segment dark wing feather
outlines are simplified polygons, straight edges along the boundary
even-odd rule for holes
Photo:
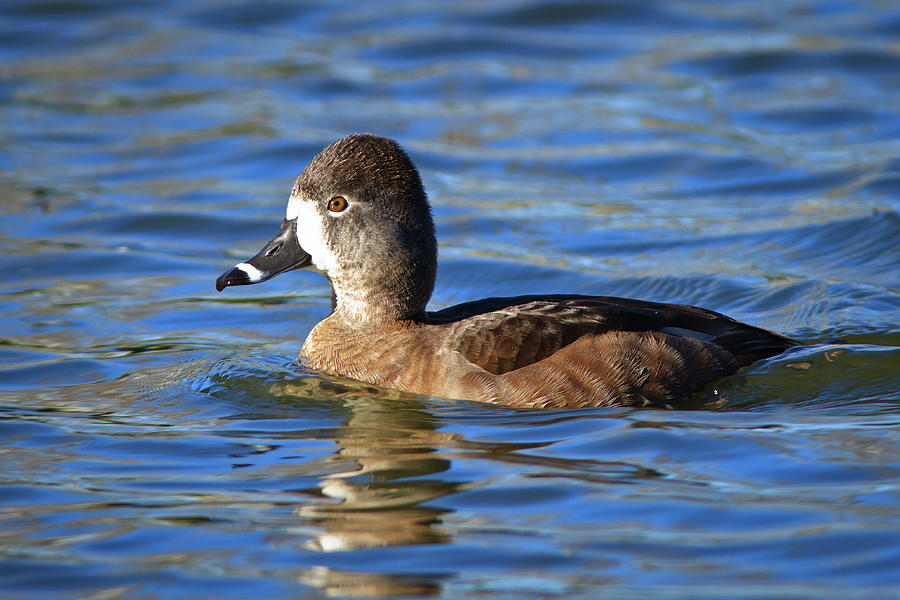
[[[428,315],[429,323],[447,327],[445,347],[460,352],[466,359],[491,373],[501,374],[538,362],[586,335],[597,335],[612,331],[659,332],[680,337],[689,337],[713,343],[733,354],[739,363],[745,365],[761,358],[778,354],[797,343],[789,338],[739,322],[715,312],[690,306],[649,302],[621,298],[568,295],[552,295],[486,299],[454,306]]]

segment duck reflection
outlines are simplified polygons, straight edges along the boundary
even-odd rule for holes
[[[330,597],[419,597],[438,596],[441,591],[440,586],[427,575],[409,576],[400,576],[387,574],[343,571],[322,567],[315,567],[308,570],[300,579],[302,583],[322,589]]]
[[[424,476],[449,470],[450,460],[436,456],[436,448],[453,442],[453,436],[435,431],[434,420],[417,400],[386,397],[385,390],[322,382],[332,394],[340,394],[350,412],[336,441],[340,448],[329,460],[342,467],[339,471],[323,476],[319,486],[324,497],[331,501],[314,501],[298,509],[298,514],[322,526],[325,531],[309,544],[314,549],[328,551],[449,541],[440,528],[440,517],[445,511],[422,503],[454,492],[458,484]]]
[[[437,449],[460,444],[459,436],[435,431],[436,419],[426,411],[421,397],[391,390],[385,390],[352,382],[340,383],[318,379],[286,383],[280,393],[341,399],[349,413],[335,438],[339,449],[326,461],[337,469],[322,476],[318,485],[321,494],[295,510],[296,514],[322,531],[304,545],[310,550],[329,552],[404,545],[446,543],[451,537],[442,527],[441,516],[449,511],[426,503],[456,491],[461,484],[430,476],[449,470],[450,460],[439,455]],[[307,570],[302,578],[304,583],[325,589],[331,594],[350,596],[430,595],[439,593],[440,587],[433,577],[408,577],[392,574],[339,571],[323,567]]]

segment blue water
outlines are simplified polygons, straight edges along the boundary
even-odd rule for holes
[[[4,598],[290,598],[304,597],[653,598],[898,598],[900,594],[900,12],[891,1],[675,2],[158,2],[139,7],[97,0],[21,1],[0,6],[0,595]],[[306,333],[329,311],[328,284],[314,273],[290,273],[263,285],[214,292],[214,278],[258,249],[277,229],[293,179],[322,146],[355,130],[396,137],[419,165],[433,204],[441,247],[434,309],[485,296],[559,292],[616,295],[705,306],[800,339],[809,346],[743,370],[703,391],[700,410],[590,410],[530,412],[407,394],[322,377],[292,364]]]

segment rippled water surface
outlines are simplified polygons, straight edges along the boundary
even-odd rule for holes
[[[897,598],[900,593],[900,12],[892,1],[678,2],[159,2],[140,7],[98,0],[64,1],[6,1],[0,9],[0,205],[0,591],[4,598],[279,598],[340,596],[482,598]],[[528,412],[392,392],[311,374],[292,363],[307,332],[330,309],[328,284],[314,273],[290,273],[264,285],[214,292],[215,276],[258,249],[277,229],[293,178],[322,146],[354,130],[397,137],[420,167],[434,207],[442,257],[433,309],[489,295],[564,292],[625,296],[702,305],[800,339],[809,346],[740,371],[703,392],[703,409]]]

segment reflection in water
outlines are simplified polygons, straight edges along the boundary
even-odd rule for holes
[[[440,592],[440,587],[433,582],[430,577],[422,576],[400,576],[372,573],[340,571],[324,567],[314,567],[300,578],[300,582],[325,590],[328,596],[347,597],[398,597],[437,596]]]
[[[449,470],[450,460],[436,455],[438,448],[456,444],[458,436],[435,431],[435,420],[414,396],[371,388],[353,383],[318,382],[319,392],[342,399],[350,413],[335,439],[339,450],[326,461],[339,468],[335,472],[323,475],[319,484],[321,496],[296,509],[296,514],[322,529],[306,546],[310,550],[328,552],[392,546],[452,542],[449,535],[442,527],[440,518],[447,510],[425,504],[432,500],[455,492],[460,485],[427,476]],[[439,586],[421,575],[409,577],[376,573],[339,571],[317,566],[304,574],[303,582],[343,596],[392,596],[431,595],[439,592]],[[308,395],[310,388],[309,380],[279,384],[278,394]]]

